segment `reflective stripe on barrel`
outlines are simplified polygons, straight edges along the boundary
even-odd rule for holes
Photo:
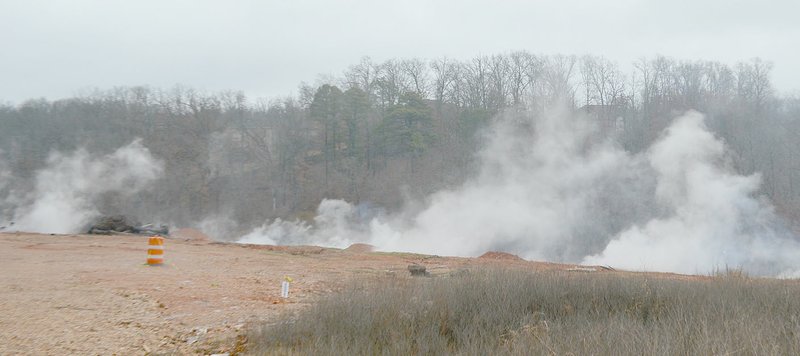
[[[148,265],[157,265],[163,263],[164,245],[164,239],[159,236],[153,236],[149,238],[147,262]]]

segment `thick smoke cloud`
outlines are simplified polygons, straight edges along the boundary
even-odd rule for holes
[[[478,255],[488,250],[502,250],[519,254],[528,259],[575,260],[585,255],[594,242],[588,239],[607,233],[606,229],[615,223],[597,207],[598,202],[608,199],[611,193],[623,191],[623,186],[636,184],[638,169],[624,151],[617,149],[608,141],[594,141],[597,133],[587,120],[568,120],[565,112],[552,112],[538,118],[509,116],[500,118],[488,134],[487,144],[480,157],[482,163],[479,175],[455,189],[440,192],[430,197],[427,207],[416,214],[406,226],[379,226],[380,231],[393,231],[373,235],[374,243],[384,248],[453,255]],[[617,214],[629,214],[621,209]]]
[[[104,194],[113,192],[124,198],[132,196],[146,187],[160,176],[163,169],[161,163],[151,155],[138,139],[110,154],[100,157],[95,157],[82,148],[70,154],[51,153],[47,161],[47,166],[36,173],[32,191],[27,192],[11,191],[7,204],[13,207],[12,215],[16,230],[49,233],[77,233],[100,214],[96,207],[97,200]]]
[[[725,145],[710,133],[703,123],[703,116],[697,113],[690,113],[677,119],[666,131],[663,138],[654,144],[647,154],[648,162],[656,172],[658,185],[655,194],[656,200],[670,212],[668,216],[654,218],[642,226],[636,225],[627,229],[609,243],[602,253],[584,258],[584,264],[607,264],[632,269],[664,270],[686,273],[708,272],[716,269],[741,268],[760,274],[790,273],[800,265],[794,261],[800,252],[800,246],[781,225],[770,204],[756,196],[760,183],[760,175],[740,176],[725,163]]]
[[[324,200],[320,206],[314,224],[278,220],[251,231],[238,241],[248,243],[283,244],[309,243],[340,247],[356,242],[368,242],[383,250],[406,251],[448,255],[475,256],[491,249],[517,254],[528,259],[607,265],[619,268],[696,273],[709,273],[727,268],[741,268],[754,274],[791,275],[800,269],[800,263],[794,262],[800,251],[800,246],[774,213],[770,203],[757,196],[760,180],[758,175],[744,176],[736,174],[729,164],[724,143],[709,131],[701,114],[690,112],[676,119],[657,142],[644,152],[633,155],[620,148],[585,117],[562,111],[543,114],[512,114],[498,117],[485,136],[486,144],[480,155],[481,168],[478,175],[458,187],[434,194],[421,204],[408,204],[423,207],[392,214],[365,218],[358,208],[340,200]]]

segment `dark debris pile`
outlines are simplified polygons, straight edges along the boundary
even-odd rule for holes
[[[148,235],[169,235],[169,228],[165,225],[156,226],[152,224],[141,224],[123,215],[116,215],[112,216],[104,216],[99,218],[95,222],[88,230],[88,234],[101,234],[108,235],[118,233],[128,233]]]

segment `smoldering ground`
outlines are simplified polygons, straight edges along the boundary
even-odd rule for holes
[[[241,235],[237,241],[248,243],[281,244],[313,244],[342,247],[358,242],[370,243],[383,250],[404,251],[473,257],[491,249],[513,253],[527,259],[609,265],[618,268],[695,273],[708,273],[727,268],[741,268],[753,274],[791,276],[798,275],[800,246],[767,199],[759,194],[760,176],[736,174],[724,141],[706,127],[702,113],[690,112],[677,116],[649,148],[637,153],[628,152],[615,143],[613,131],[601,130],[594,119],[563,109],[543,113],[511,111],[495,118],[483,135],[476,174],[455,187],[436,192],[422,201],[410,201],[403,210],[388,212],[365,203],[354,205],[338,199],[323,199],[312,222],[274,220]],[[16,230],[70,233],[78,231],[100,213],[98,206],[105,194],[114,193],[117,200],[135,200],[137,193],[152,187],[162,173],[163,165],[137,140],[112,153],[98,156],[81,149],[71,153],[52,153],[26,189],[19,189],[6,169],[0,170],[0,192],[5,197],[1,206],[4,220],[16,221]],[[243,228],[222,212],[205,220],[198,227],[214,236]]]
[[[98,210],[99,201],[105,193],[113,193],[116,201],[135,199],[135,195],[152,184],[160,175],[163,169],[161,162],[152,156],[148,149],[137,139],[109,154],[103,155],[95,155],[82,148],[70,153],[52,152],[46,162],[46,166],[36,172],[32,185],[25,189],[19,187],[25,185],[8,183],[12,177],[0,175],[0,189],[6,186],[5,197],[2,209],[5,218],[15,222],[14,230],[49,233],[74,233],[79,232],[102,213]]]
[[[738,175],[731,163],[725,143],[707,128],[702,114],[691,111],[677,117],[647,150],[634,154],[623,149],[588,117],[563,110],[552,110],[544,114],[511,112],[497,117],[485,134],[485,146],[479,153],[480,168],[478,174],[457,187],[436,192],[419,205],[401,212],[366,217],[358,213],[359,207],[340,200],[323,200],[313,224],[275,220],[244,235],[239,241],[249,243],[284,244],[317,244],[341,247],[357,242],[366,242],[384,250],[467,256],[475,256],[489,250],[510,252],[528,259],[591,264],[610,265],[618,268],[686,273],[710,273],[728,268],[742,269],[752,274],[794,276],[800,269],[800,244],[776,213],[768,200],[759,194],[760,175]]]

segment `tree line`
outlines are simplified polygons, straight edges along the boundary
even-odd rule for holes
[[[102,209],[111,213],[137,214],[143,218],[189,224],[215,214],[230,216],[243,225],[260,223],[269,218],[309,218],[322,198],[335,198],[392,209],[401,206],[408,196],[421,197],[466,179],[475,169],[475,152],[481,147],[480,131],[499,113],[510,110],[539,113],[559,102],[598,121],[602,134],[612,138],[632,153],[646,149],[673,117],[691,108],[707,114],[709,127],[735,151],[732,164],[742,173],[763,173],[763,191],[792,222],[800,222],[800,162],[796,156],[800,134],[800,99],[776,93],[770,81],[771,63],[756,59],[731,65],[705,60],[682,61],[662,56],[636,61],[628,71],[600,56],[535,55],[524,51],[468,59],[394,59],[379,63],[366,58],[346,69],[339,77],[301,84],[297,94],[291,97],[250,100],[237,91],[208,93],[188,88],[122,87],[55,101],[32,99],[17,105],[0,105],[0,145],[12,183],[0,188],[0,194],[31,185],[36,171],[44,166],[49,153],[84,147],[91,152],[110,152],[137,137],[165,164],[165,173],[152,190],[139,196],[103,200]]]

